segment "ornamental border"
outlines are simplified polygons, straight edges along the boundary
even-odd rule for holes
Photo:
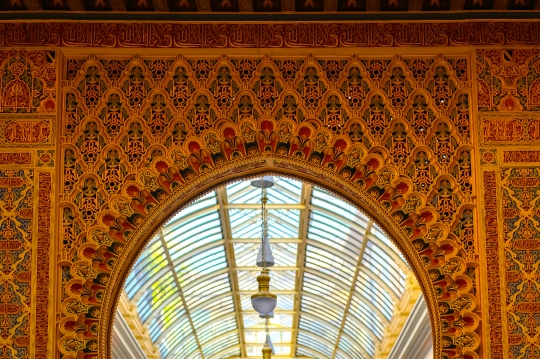
[[[422,22],[342,22],[298,23],[289,22],[279,23],[196,23],[168,22],[93,22],[57,21],[35,22],[0,22],[0,47],[87,47],[110,48],[339,48],[374,47],[400,47],[491,46],[540,46],[540,21],[504,21]]]
[[[52,174],[49,172],[39,172],[38,190],[37,223],[37,257],[36,316],[35,359],[47,359],[49,352],[49,292],[50,278],[49,274],[50,268],[51,221],[52,203]]]
[[[483,174],[485,207],[484,217],[484,221],[486,233],[485,237],[486,243],[486,258],[488,303],[487,312],[489,316],[488,323],[488,332],[490,340],[491,352],[491,359],[504,359],[503,335],[502,330],[502,307],[501,302],[499,250],[500,249],[498,231],[497,200],[498,195],[495,171],[484,171]]]

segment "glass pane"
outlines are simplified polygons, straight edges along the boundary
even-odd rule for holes
[[[305,266],[310,267],[324,274],[341,281],[343,285],[350,287],[354,276],[356,264],[353,265],[342,257],[316,246],[307,245]]]
[[[300,330],[303,330],[312,333],[318,334],[324,337],[333,342],[337,340],[339,328],[336,329],[333,325],[328,325],[328,323],[320,320],[317,318],[303,315],[300,320],[299,325]]]
[[[262,234],[262,227],[261,210],[243,209],[229,209],[229,215],[231,224],[232,238],[260,238]],[[298,238],[298,231],[300,210],[292,209],[268,209],[268,234],[270,238]]]
[[[323,338],[318,335],[311,333],[310,334],[303,332],[298,332],[298,344],[300,344],[311,348],[324,355],[325,357],[330,358],[332,357],[334,346]]]
[[[211,341],[202,347],[205,358],[211,357],[211,356],[216,354],[224,350],[228,347],[240,345],[239,344],[238,332],[234,331],[222,337],[217,340]]]

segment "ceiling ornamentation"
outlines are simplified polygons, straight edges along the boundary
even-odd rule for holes
[[[332,59],[272,57],[156,58],[92,58],[66,58],[62,135],[61,185],[64,241],[61,250],[62,264],[70,270],[63,276],[59,348],[66,359],[89,353],[107,354],[110,327],[98,324],[109,320],[116,301],[113,287],[123,282],[135,254],[143,250],[145,239],[183,203],[207,186],[259,171],[285,172],[333,189],[365,209],[394,235],[403,254],[417,272],[432,315],[433,326],[436,359],[461,355],[468,359],[477,359],[482,343],[477,331],[482,313],[478,304],[474,200],[476,191],[471,180],[470,89],[469,59],[465,57],[343,58]]]
[[[481,11],[486,13],[503,10],[518,12],[531,11],[539,8],[534,0],[511,0],[507,1],[493,0],[379,0],[375,1],[357,0],[5,0],[0,6],[0,10],[7,11],[30,11],[39,13],[41,11],[64,11],[68,13],[63,16],[69,16],[69,11],[81,11],[94,12],[98,14],[109,13],[124,14],[144,12],[148,13],[157,12],[171,14],[194,13],[201,12],[213,15],[243,13],[250,13],[254,15],[269,14],[278,15],[285,11],[288,15],[318,14],[328,14],[336,18],[342,15],[353,15],[365,13],[401,14],[409,12],[421,12],[425,14],[441,14],[459,11]],[[478,16],[470,12],[471,17]]]
[[[159,23],[129,22],[124,23],[74,22],[30,22],[0,23],[0,47],[26,47],[30,46],[63,47],[143,48],[339,48],[376,47],[397,47],[420,46],[424,47],[455,46],[491,46],[540,45],[540,22],[484,22],[480,21],[452,23],[448,22],[368,23],[310,23],[212,24],[174,23],[160,21]]]

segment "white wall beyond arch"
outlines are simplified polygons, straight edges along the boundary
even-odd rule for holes
[[[427,307],[423,296],[420,296],[414,306],[399,336],[387,359],[429,359],[433,358],[433,350],[432,335]]]

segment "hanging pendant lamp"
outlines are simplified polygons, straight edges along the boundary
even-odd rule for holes
[[[274,313],[273,311],[267,314],[262,315],[261,313],[259,316],[261,318],[266,319],[270,318],[274,318]]]
[[[261,179],[252,180],[251,185],[257,188],[268,188],[273,187],[275,183],[274,181],[274,177],[272,176],[265,176]]]
[[[271,359],[272,351],[272,349],[266,345],[265,345],[262,350],[262,355],[263,359]]]
[[[265,347],[266,346],[267,346],[271,349],[271,353],[274,354],[275,354],[275,351],[269,334],[267,330],[266,337]]]
[[[263,238],[262,242],[259,248],[259,251],[257,256],[256,265],[260,267],[271,267],[275,265],[274,259],[269,242],[269,240],[266,236],[265,238]],[[265,260],[263,262],[263,252],[265,256]],[[263,251],[263,242],[265,250]]]
[[[251,295],[251,302],[254,309],[261,315],[267,315],[272,312],[275,308],[277,304],[277,296],[269,292],[269,288],[270,276],[268,275],[269,271],[265,269],[262,269],[261,274],[257,277],[258,285],[258,293]]]

